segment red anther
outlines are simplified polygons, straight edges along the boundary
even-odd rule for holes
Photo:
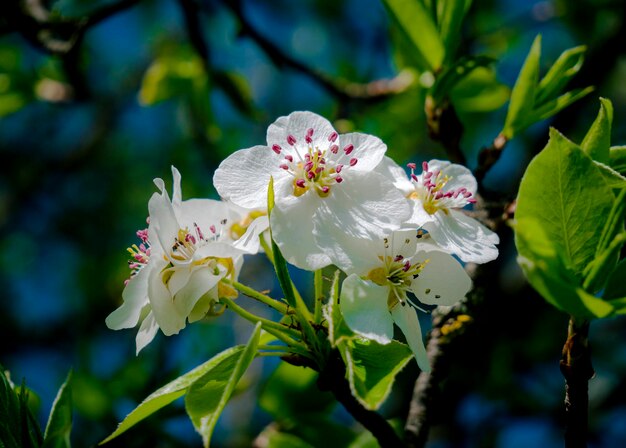
[[[296,144],[296,140],[294,136],[290,134],[290,135],[287,136],[287,143],[292,146]]]
[[[307,131],[306,135],[309,137],[312,137],[314,133],[314,129],[313,128],[309,128]]]
[[[289,170],[289,166],[285,164],[281,164],[279,167],[284,170]]]
[[[429,171],[429,167],[427,162],[425,161],[423,162],[422,163],[422,167],[423,171]]]
[[[306,163],[303,168],[305,172],[306,171],[310,171],[313,168],[314,164],[314,163],[310,161]]]
[[[354,149],[354,145],[350,144],[346,145],[343,150],[346,155],[350,155],[351,153]]]
[[[418,177],[414,174],[412,173],[411,175],[411,179],[416,182],[418,181]]]
[[[394,262],[396,262],[401,261],[404,257],[402,255],[398,255],[394,258]]]
[[[300,188],[304,188],[306,184],[304,179],[299,179],[297,180],[296,181],[296,186]]]
[[[209,228],[209,229],[211,232],[211,233],[215,234],[216,232],[216,227],[213,225],[212,224]]]
[[[312,140],[311,136],[307,135],[306,134],[305,139],[306,143],[311,144],[312,142]]]
[[[407,260],[404,265],[402,270],[405,272],[406,272],[410,269],[411,265],[409,260]]]
[[[317,174],[321,173],[324,169],[323,167],[317,167],[315,171],[316,175]]]
[[[438,191],[435,196],[436,201],[437,200],[442,198],[443,197],[443,193],[440,191]]]
[[[340,173],[342,170],[344,165],[342,164],[338,164],[335,169],[336,173]]]
[[[321,189],[322,192],[324,193],[328,193],[330,191],[330,187],[326,186],[322,186]]]
[[[334,132],[334,131],[329,135],[328,140],[333,143],[337,140],[338,136],[337,132]]]
[[[315,177],[315,173],[312,171],[308,171],[306,174],[307,178],[310,180],[311,180]]]
[[[423,175],[424,179],[430,179],[433,175],[433,173],[431,172],[427,172]]]
[[[286,155],[285,158],[287,161],[292,162],[293,162],[293,157],[290,155]]]
[[[358,159],[356,158],[352,158],[349,163],[351,167],[356,165],[358,161]]]
[[[335,179],[335,180],[337,183],[341,183],[343,180],[344,179],[340,176],[336,176]]]
[[[469,200],[468,198],[468,203],[474,204],[478,201],[474,198],[470,198]]]
[[[185,241],[187,242],[191,242],[192,244],[196,244],[196,240],[194,236],[190,234],[187,234],[185,237]]]
[[[465,198],[468,198],[472,196],[472,193],[468,191],[465,191],[463,194]]]
[[[409,169],[414,170],[416,169],[416,164],[412,162],[410,163],[408,163],[407,166]]]
[[[330,147],[330,151],[334,154],[337,154],[339,149],[338,145],[333,145]]]
[[[280,154],[282,149],[278,144],[274,144],[272,147],[272,149],[276,154]]]

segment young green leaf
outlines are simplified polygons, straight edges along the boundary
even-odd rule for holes
[[[611,167],[600,162],[594,161],[595,166],[597,167],[599,171],[602,175],[608,187],[614,189],[621,189],[626,188],[626,177]]]
[[[600,97],[601,106],[598,115],[584,138],[580,146],[593,160],[606,164],[609,163],[609,157],[611,134],[611,129],[613,117],[613,107],[611,101]]]
[[[423,71],[435,71],[439,69],[443,62],[445,54],[444,45],[429,13],[424,7],[420,0],[384,0],[383,2],[393,19],[399,26],[408,39],[413,45],[419,56],[419,59],[424,61],[424,65],[417,68]]]
[[[609,275],[616,265],[620,252],[626,241],[626,233],[623,232],[615,236],[615,237],[604,251],[599,254],[590,264],[586,272],[585,281],[582,287],[587,291],[594,293],[600,291],[603,287],[607,280]]]
[[[489,112],[497,109],[503,106],[510,98],[510,89],[506,86],[498,81],[493,68],[479,67],[470,72],[466,77],[460,80],[451,90],[450,97],[456,109],[461,112]]]
[[[195,428],[202,437],[205,448],[209,446],[212,434],[218,419],[231,396],[237,384],[254,358],[256,354],[262,324],[258,322],[248,343],[243,350],[238,352],[237,356],[231,357],[216,365],[194,381],[189,388],[185,397],[185,408]]]
[[[577,146],[555,130],[551,129],[549,143],[530,163],[521,181],[517,202],[516,219],[521,220],[530,218],[538,221],[549,238],[563,255],[563,262],[579,276],[595,256],[600,237],[597,227],[599,222],[604,222],[613,205],[614,197],[593,161]],[[521,256],[536,262],[530,255],[520,252]]]
[[[71,446],[70,441],[70,434],[72,426],[72,397],[71,384],[72,372],[70,371],[65,381],[60,388],[53,403],[52,408],[45,431],[44,436],[43,448],[68,448]]]
[[[158,410],[171,403],[185,394],[190,386],[198,379],[207,373],[214,369],[218,369],[222,364],[229,364],[240,358],[246,346],[240,345],[228,349],[218,354],[208,361],[157,390],[146,398],[141,404],[128,414],[113,433],[100,443],[100,445],[108,442],[126,431],[133,426]]]
[[[461,81],[471,74],[476,68],[489,66],[496,60],[487,56],[472,56],[462,58],[457,61],[440,76],[437,79],[431,90],[431,95],[437,103],[449,95],[452,89]]]
[[[602,297],[607,300],[623,298],[626,298],[626,281],[623,280],[626,278],[626,259],[622,259],[618,264],[608,278],[605,289]]]
[[[626,174],[626,146],[615,146],[610,148],[609,155],[609,164],[614,170],[623,175]]]
[[[588,87],[586,88],[576,89],[566,93],[554,99],[544,103],[532,111],[527,120],[527,125],[530,125],[539,121],[549,118],[593,91],[594,87]]]
[[[584,61],[584,54],[586,50],[586,46],[579,46],[567,50],[563,52],[551,67],[548,72],[539,83],[535,100],[536,104],[541,104],[559,94],[572,77],[578,73],[581,68]]]
[[[589,319],[606,317],[612,313],[613,307],[602,299],[598,299],[584,290],[580,286],[582,280],[566,265],[562,251],[557,242],[544,231],[544,223],[530,217],[526,218],[518,218],[515,227],[515,243],[519,254],[518,261],[529,282],[547,302],[559,309],[578,318]]]
[[[5,448],[39,448],[43,441],[40,429],[36,419],[32,414],[28,406],[28,390],[23,383],[17,392],[8,378],[4,368],[0,364],[0,447]]]
[[[414,356],[408,346],[395,340],[385,346],[373,341],[356,339],[352,340],[344,339],[339,344],[339,350],[347,368],[348,378],[352,394],[366,409],[377,410],[389,394],[396,376]]]
[[[512,91],[509,107],[505,121],[505,125],[501,133],[506,137],[510,139],[518,132],[527,126],[529,116],[533,109],[535,104],[535,98],[539,76],[539,63],[541,51],[541,34],[535,38],[528,55],[522,67]]]
[[[441,12],[439,22],[439,30],[441,38],[445,48],[445,52],[448,60],[452,60],[456,51],[458,45],[459,35],[464,17],[467,9],[466,0],[450,0],[443,2],[439,2],[438,6],[441,8]]]

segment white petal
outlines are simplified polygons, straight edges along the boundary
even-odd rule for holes
[[[212,257],[225,258],[234,257],[239,255],[243,252],[241,250],[233,246],[232,242],[221,242],[210,242],[205,245],[200,247],[194,253],[193,260],[198,261],[203,259],[207,257]]]
[[[346,233],[339,227],[335,227],[335,229],[326,232],[324,237],[316,238],[318,245],[328,257],[332,260],[332,263],[348,274],[355,274],[365,276],[371,270],[382,265],[378,256],[384,255],[384,249],[382,239],[377,237],[369,238],[356,238]],[[332,229],[329,226],[325,229]]]
[[[202,268],[194,270],[187,283],[178,293],[174,298],[174,303],[179,315],[186,318],[200,298],[207,292],[216,286],[219,281],[225,276],[225,269],[218,275],[214,275],[211,269],[202,266]]]
[[[400,255],[406,258],[411,258],[416,254],[418,241],[417,234],[417,229],[401,229],[393,232],[388,239],[391,251],[388,251],[389,255],[394,256]]]
[[[138,322],[142,309],[148,302],[148,281],[150,272],[154,267],[156,263],[150,263],[139,271],[137,275],[130,279],[122,294],[123,300],[123,304],[109,315],[105,321],[108,328],[115,330],[134,327]]]
[[[414,191],[414,187],[405,170],[389,157],[385,156],[382,160],[376,167],[374,171],[382,175],[393,183],[395,187],[401,191],[406,196],[410,194]]]
[[[162,194],[155,193],[151,198],[148,205],[150,216],[150,221],[148,230],[149,238],[151,245],[151,253],[153,249],[159,253],[168,253],[171,246],[174,242],[179,229],[179,225],[176,218],[174,210],[166,192]]]
[[[428,162],[430,171],[440,170],[444,176],[449,176],[449,180],[446,184],[445,191],[449,191],[458,189],[464,187],[473,194],[475,194],[477,189],[477,183],[473,175],[469,169],[463,165],[450,163],[449,161],[433,160]]]
[[[273,210],[270,221],[273,237],[285,259],[291,264],[305,270],[316,270],[331,264],[331,260],[318,245],[313,235],[313,217],[321,199],[314,192],[310,191],[299,197],[291,195],[286,195],[289,185],[277,185],[275,190],[277,199],[276,206]],[[281,201],[277,202],[280,196]]]
[[[270,176],[274,175],[275,180],[280,177],[287,176],[285,172],[279,168],[281,158],[277,155],[268,146],[253,146],[255,147],[240,150],[232,154],[221,163],[215,172],[213,180],[214,185],[219,194],[223,199],[231,201],[237,205],[247,208],[259,208],[267,206],[267,192]]]
[[[393,336],[393,322],[387,306],[388,288],[377,285],[370,281],[362,280],[359,276],[352,274],[345,279],[342,285],[340,300],[341,310],[346,323],[351,330],[358,334],[383,344],[389,343]]]
[[[181,176],[179,171],[173,166],[171,168],[172,171],[173,181],[172,204],[175,210],[181,205],[182,201],[181,180]]]
[[[172,297],[176,295],[187,283],[192,275],[192,271],[191,267],[185,266],[183,267],[172,267],[167,269],[168,271],[172,271],[171,278],[170,276],[168,281],[167,287]]]
[[[224,220],[230,221],[234,215],[233,211],[230,205],[222,201],[207,199],[191,199],[182,202],[180,208],[179,223],[182,228],[186,228],[193,234],[195,234],[195,224],[199,227],[202,233],[206,236],[211,236],[209,227],[214,226],[218,231],[224,226],[220,223]]]
[[[148,294],[152,311],[159,326],[165,335],[169,336],[173,334],[177,334],[185,325],[185,318],[177,312],[172,296],[163,281],[162,274],[162,269],[168,264],[164,260],[161,265],[161,269],[156,269],[151,272],[148,284]]]
[[[328,137],[335,132],[329,121],[319,115],[306,111],[301,112],[294,112],[286,117],[281,117],[268,127],[267,134],[267,141],[269,148],[276,144],[287,150],[290,148],[286,138],[290,135],[296,139],[296,146],[299,147],[301,152],[305,153],[309,145],[305,140],[308,130],[313,129],[312,141],[311,146],[316,147],[323,151],[331,145]]]
[[[438,251],[430,252],[419,252],[413,260],[418,261],[429,260],[417,278],[413,280],[412,286],[412,290],[418,299],[424,304],[449,306],[453,305],[463,298],[472,287],[472,282],[460,263],[453,257],[446,253]]]
[[[456,255],[465,262],[485,263],[497,258],[498,250],[495,246],[499,241],[498,235],[488,229],[476,220],[459,211],[449,210],[449,214],[439,211],[433,215],[437,221],[423,225],[431,235],[432,239],[446,251]]]
[[[413,225],[419,228],[423,226],[428,223],[435,221],[437,219],[424,210],[423,204],[420,200],[416,199],[408,199],[411,209],[411,216],[403,223],[409,225]]]
[[[153,340],[159,328],[153,313],[151,311],[143,321],[138,332],[136,336],[136,354],[138,355],[141,350],[149,343]]]
[[[391,310],[391,314],[395,323],[402,331],[405,336],[406,340],[414,355],[420,369],[425,372],[430,372],[430,365],[424,343],[422,337],[421,329],[417,315],[415,310],[408,305],[402,306],[399,302]]]
[[[374,169],[382,160],[388,147],[378,138],[371,135],[359,133],[340,134],[338,142],[340,150],[334,159],[339,163],[349,166],[351,159],[356,158],[358,162],[352,167],[350,167],[350,171],[364,172],[368,172]],[[349,144],[354,145],[354,150],[347,156],[343,150]]]
[[[269,220],[267,215],[263,215],[251,222],[246,231],[233,245],[237,249],[250,254],[255,254],[259,252],[260,248],[260,240],[261,234],[269,228]]]
[[[317,238],[324,238],[328,231],[333,231],[338,226],[345,232],[354,237],[369,238],[374,236],[383,237],[399,227],[401,222],[408,218],[410,212],[408,202],[399,191],[393,188],[392,184],[381,175],[373,172],[369,173],[355,173],[342,184],[332,187],[330,196],[322,200],[316,218],[320,220],[316,222]]]

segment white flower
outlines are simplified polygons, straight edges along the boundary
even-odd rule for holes
[[[393,322],[402,330],[420,368],[425,371],[431,370],[422,337],[420,325],[414,307],[419,308],[406,293],[413,293],[421,304],[450,306],[462,299],[471,287],[471,280],[459,262],[450,255],[435,249],[431,244],[418,243],[421,233],[413,229],[395,231],[390,237],[382,240],[360,240],[342,237],[335,240],[335,247],[342,247],[330,254],[333,261],[349,275],[343,282],[340,298],[340,306],[346,323],[355,333],[383,344],[389,343],[393,336]]]
[[[327,120],[310,112],[295,112],[286,117],[281,117],[267,129],[267,146],[256,146],[235,152],[221,163],[214,176],[214,184],[221,197],[244,208],[261,208],[267,205],[267,191],[270,175],[274,178],[275,206],[271,218],[272,233],[286,260],[298,267],[313,270],[329,265],[331,261],[320,247],[319,242],[332,232],[341,231],[358,237],[381,236],[398,227],[401,221],[409,216],[408,205],[402,196],[385,177],[372,171],[383,158],[386,147],[380,139],[366,134],[354,133],[339,135]]]
[[[499,243],[499,236],[461,211],[466,205],[476,203],[474,197],[477,187],[476,179],[466,167],[445,161],[433,160],[422,164],[423,172],[419,175],[414,174],[415,164],[408,164],[412,174],[408,178],[404,170],[390,159],[386,157],[376,170],[394,181],[394,185],[411,201],[413,213],[404,225],[412,225],[427,230],[432,238],[442,249],[457,256],[465,262],[485,263],[495,259],[499,253],[495,245]]]
[[[225,277],[236,278],[243,262],[242,254],[246,251],[246,244],[240,243],[237,248],[226,228],[227,223],[239,217],[227,203],[206,199],[181,200],[180,173],[172,166],[174,181],[172,200],[168,195],[162,179],[154,179],[160,193],[154,193],[149,202],[149,228],[136,233],[143,242],[129,249],[132,259],[129,263],[132,273],[123,292],[124,303],[106,318],[107,326],[112,329],[132,328],[143,318],[136,340],[137,353],[151,341],[160,327],[165,336],[176,334],[187,324],[200,319],[213,309],[219,297],[236,296],[236,291],[221,282]]]

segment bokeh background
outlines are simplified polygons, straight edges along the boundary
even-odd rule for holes
[[[4,4],[0,20],[0,361],[18,383],[25,377],[38,418],[44,423],[57,390],[70,368],[74,373],[75,421],[71,439],[76,447],[93,446],[113,431],[120,420],[152,391],[228,346],[246,341],[252,326],[229,313],[189,327],[169,339],[160,334],[139,356],[135,356],[134,330],[114,332],[105,327],[104,318],[121,303],[121,292],[128,274],[126,247],[136,242],[134,231],[145,227],[148,199],[155,189],[151,179],[161,177],[171,186],[171,164],[181,171],[184,198],[216,196],[211,177],[220,161],[235,150],[264,143],[267,125],[294,110],[310,110],[328,117],[340,131],[359,130],[381,137],[398,163],[448,157],[440,144],[429,139],[425,123],[423,78],[409,67],[410,51],[378,0],[121,0],[116,1],[52,0],[30,3],[53,19],[91,17],[79,34],[71,25],[54,28],[45,38],[54,44],[73,44],[52,55],[33,36],[33,24]],[[443,383],[428,447],[562,447],[563,380],[559,370],[560,351],[566,336],[567,317],[543,302],[525,283],[518,268],[510,231],[504,229],[500,259],[490,264],[485,300],[467,331],[449,352],[450,375]],[[466,130],[461,144],[470,168],[475,167],[478,151],[492,141],[502,127],[508,94],[535,35],[543,34],[542,67],[547,68],[565,48],[587,44],[586,64],[570,86],[595,85],[596,91],[551,120],[535,125],[511,142],[485,180],[485,191],[503,201],[514,198],[519,180],[530,158],[544,146],[550,124],[578,142],[597,113],[599,95],[611,99],[615,107],[613,145],[626,142],[626,2],[618,0],[549,1],[487,0],[474,2],[462,29],[461,53],[490,55],[499,61],[479,81],[457,93],[457,109]],[[596,376],[590,383],[591,447],[626,447],[626,319],[618,318],[592,323],[590,339]],[[213,444],[225,447],[249,446],[266,426],[313,399],[305,389],[282,395],[269,379],[279,363],[273,360],[257,360],[218,424]],[[182,403],[175,403],[109,445],[131,447],[199,446],[201,441],[185,415]],[[404,420],[417,370],[413,363],[400,376],[393,395],[382,409],[384,416]],[[261,256],[248,258],[241,280],[263,289],[277,290],[267,263]],[[327,402],[327,412],[345,428],[355,424],[343,410]],[[311,280],[305,273],[294,273],[304,286]],[[325,444],[342,446],[340,437]],[[282,372],[287,383],[292,372]]]

